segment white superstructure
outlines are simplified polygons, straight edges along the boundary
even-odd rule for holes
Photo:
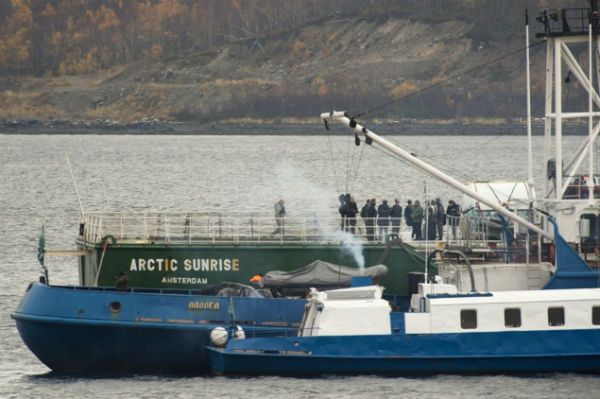
[[[564,290],[508,291],[502,292],[430,296],[425,298],[425,312],[405,313],[405,328],[407,334],[422,334],[476,332],[538,331],[564,329],[598,329],[600,324],[600,289],[570,289]]]
[[[390,315],[391,310],[389,303],[382,299],[383,287],[379,286],[367,286],[319,292],[312,288],[299,332],[300,336],[380,335],[391,334]]]

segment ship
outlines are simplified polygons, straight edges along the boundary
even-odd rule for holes
[[[470,291],[459,292],[455,286],[442,283],[419,283],[419,293],[413,295],[410,309],[404,312],[393,311],[388,302],[382,299],[383,287],[369,285],[321,292],[312,289],[300,326],[294,334],[276,337],[269,337],[251,333],[243,337],[230,336],[228,340],[220,340],[216,333],[209,349],[212,373],[223,375],[294,375],[369,374],[397,375],[418,374],[491,374],[506,373],[597,372],[600,366],[600,288],[489,292],[477,291],[472,279]],[[562,256],[568,256],[573,251],[556,230],[557,250]]]
[[[568,33],[555,26],[552,18],[545,18],[544,23],[549,58],[547,98],[555,98],[554,110],[551,101],[547,101],[545,135],[549,143],[554,129],[556,153],[545,152],[548,175],[544,197],[535,203],[544,212],[535,212],[535,217],[522,217],[497,201],[479,193],[369,130],[344,112],[327,112],[321,117],[329,122],[338,121],[350,128],[359,143],[378,145],[419,170],[450,185],[513,223],[511,238],[486,236],[488,216],[478,213],[460,216],[470,228],[460,230],[459,235],[438,242],[412,241],[406,227],[397,234],[369,241],[363,225],[354,233],[341,230],[340,218],[335,213],[321,214],[288,215],[279,222],[272,212],[245,215],[214,212],[118,214],[112,213],[83,214],[74,254],[79,260],[79,287],[52,286],[46,274],[39,283],[32,284],[12,316],[25,343],[40,360],[56,371],[140,370],[182,370],[206,371],[210,367],[207,348],[211,332],[225,330],[231,337],[253,334],[257,329],[279,337],[295,332],[302,321],[305,298],[282,299],[259,297],[236,298],[229,289],[222,295],[207,294],[204,288],[229,281],[233,284],[246,284],[253,276],[293,270],[318,260],[360,268],[385,263],[389,272],[380,283],[386,287],[386,299],[399,309],[407,309],[420,284],[428,284],[427,276],[439,275],[443,282],[462,291],[463,282],[473,281],[485,292],[598,287],[598,271],[589,265],[590,248],[598,247],[597,216],[600,212],[593,168],[583,173],[578,171],[588,152],[593,157],[593,145],[600,130],[590,120],[590,136],[577,152],[566,170],[551,165],[562,165],[561,124],[563,119],[595,115],[592,108],[586,112],[561,112],[560,80],[560,63],[569,61],[575,77],[586,83],[581,86],[595,93],[590,81],[568,56],[568,43],[586,42],[593,31],[598,32],[597,19],[592,29],[571,23]],[[565,264],[551,263],[557,252],[556,236],[549,226],[551,216],[555,217],[568,242],[577,250]],[[597,8],[568,11],[580,17],[578,21],[590,22]],[[169,342],[170,357],[158,347],[172,335],[181,338],[176,349]],[[195,361],[180,361],[176,359],[183,353],[194,354]],[[77,351],[64,349],[75,339]],[[458,252],[467,254],[458,261],[454,255]],[[600,106],[600,97],[590,95]],[[42,258],[53,251],[41,251]]]

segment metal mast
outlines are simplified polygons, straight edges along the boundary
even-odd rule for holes
[[[600,131],[600,123],[594,123],[594,118],[600,115],[594,108],[600,106],[600,96],[593,83],[594,65],[597,65],[599,44],[597,36],[599,24],[599,17],[597,0],[590,0],[590,8],[549,9],[543,11],[538,19],[544,26],[544,32],[536,35],[547,40],[544,146],[544,159],[547,170],[545,184],[544,206],[548,212],[554,216],[560,226],[561,234],[570,242],[583,244],[582,238],[590,236],[584,230],[582,222],[589,223],[590,218],[598,219],[599,205],[593,194],[597,188],[594,177],[595,168],[593,155],[594,145]],[[589,128],[587,137],[569,158],[563,152],[563,122],[569,120],[586,120]],[[564,109],[563,94],[563,83],[569,83],[572,75],[577,80],[588,98],[587,106],[580,106],[580,110]],[[574,55],[574,50],[581,51],[584,47],[588,62],[579,63],[580,58]],[[585,157],[589,158],[587,168],[582,168]],[[563,67],[567,70],[565,75]]]

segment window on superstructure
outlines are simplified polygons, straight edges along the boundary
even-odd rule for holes
[[[592,309],[592,324],[595,325],[600,325],[600,306],[593,306]]]
[[[564,308],[562,307],[551,307],[549,308],[548,309],[548,325],[551,326],[564,326],[565,324],[565,315]]]
[[[508,328],[514,328],[521,327],[521,310],[518,308],[506,308],[504,311],[504,316],[505,326]]]
[[[476,310],[468,309],[466,310],[461,310],[460,316],[461,326],[462,329],[476,329],[477,327],[477,314]]]

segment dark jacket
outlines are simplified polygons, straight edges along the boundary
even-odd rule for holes
[[[358,213],[358,210],[356,202],[352,201],[351,201],[347,203],[348,208],[347,209],[347,216],[353,218],[355,218]]]
[[[413,224],[422,222],[424,216],[424,212],[422,207],[420,205],[418,206],[413,207],[411,215],[411,219]]]
[[[373,205],[371,203],[367,209],[367,217],[369,218],[373,218],[377,217],[377,211]]]
[[[348,216],[348,207],[346,203],[343,203],[338,209],[338,211],[341,217],[345,217]]]
[[[448,205],[446,212],[447,215],[450,216],[448,223],[451,226],[457,226],[459,225],[459,221],[460,215],[461,214],[460,207],[458,204],[454,203],[453,205]]]
[[[445,225],[446,223],[446,217],[443,205],[441,203],[437,203],[439,204],[436,204],[437,209],[436,212],[436,223]]]
[[[429,205],[427,208],[427,222],[428,226],[433,226],[437,223],[436,210],[435,205]]]
[[[370,202],[369,204],[365,204],[361,209],[360,216],[363,218],[367,218],[368,216],[368,209],[370,206]]]
[[[391,209],[390,215],[393,219],[392,220],[392,224],[395,225],[399,225],[401,221],[402,215],[403,215],[402,208],[400,205],[394,204]]]
[[[386,204],[380,204],[377,210],[378,219],[378,223],[376,223],[380,226],[389,226],[389,219],[391,210],[389,206]]]
[[[411,206],[406,206],[404,209],[404,217],[407,225],[412,225],[413,221],[412,222],[412,217],[413,207]]]

